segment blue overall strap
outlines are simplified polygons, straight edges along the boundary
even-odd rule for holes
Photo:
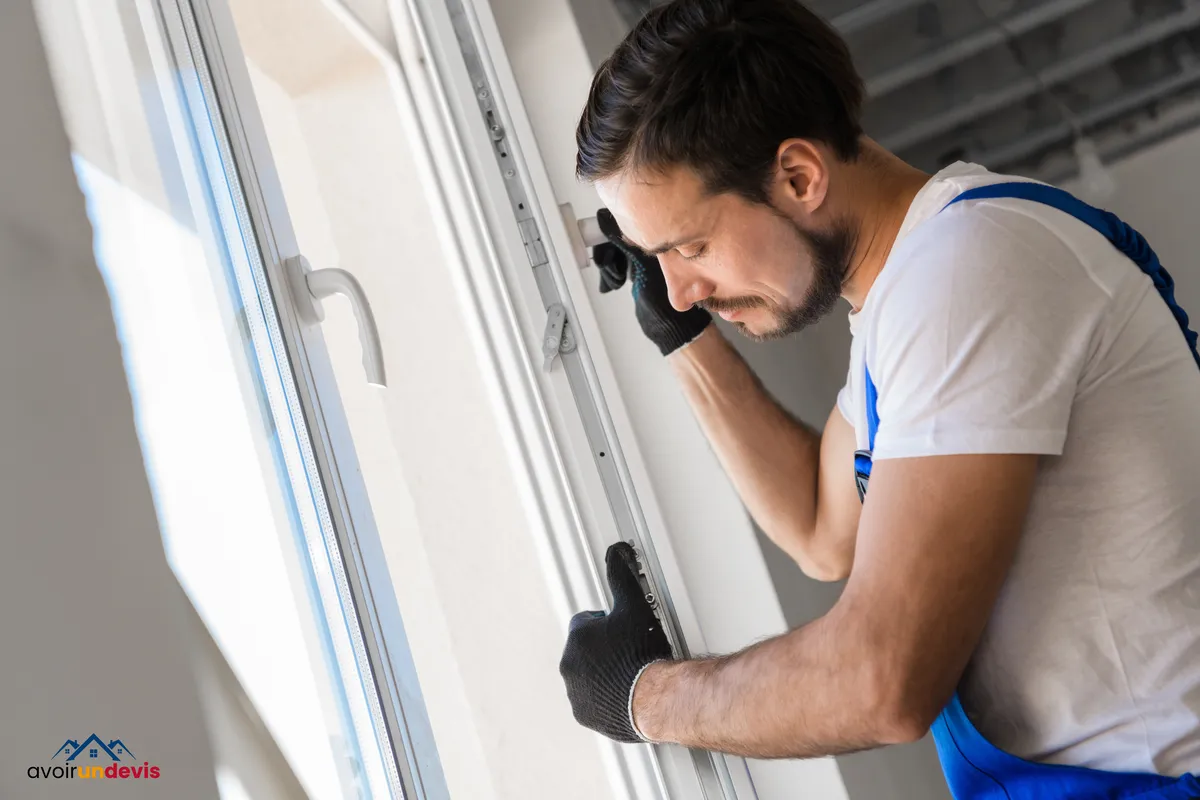
[[[868,448],[864,450],[858,450],[855,454],[855,480],[860,502],[864,502],[869,483],[872,466],[872,456],[879,424],[877,389],[871,377],[869,369],[864,366],[865,384],[865,395],[868,431]]]
[[[1194,800],[1200,797],[1200,782],[1191,774],[1177,778],[1148,773],[1116,773],[1074,766],[1030,762],[998,749],[983,737],[966,715],[959,698],[956,694],[933,725],[932,734],[948,785],[955,800]]]
[[[1132,260],[1151,280],[1171,311],[1182,330],[1196,363],[1200,367],[1200,353],[1197,348],[1198,334],[1190,329],[1188,315],[1179,305],[1174,296],[1174,281],[1144,237],[1112,213],[1089,205],[1063,190],[1043,184],[1028,182],[1008,182],[978,187],[964,192],[947,204],[947,208],[957,203],[971,200],[1011,198],[1028,200],[1055,208],[1077,219],[1103,235],[1119,250]]]

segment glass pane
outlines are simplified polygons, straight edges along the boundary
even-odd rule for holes
[[[339,600],[338,582],[346,582],[260,256],[204,64],[195,62],[193,22],[168,2],[161,11],[149,0],[38,0],[38,11],[96,237],[96,256],[109,288],[122,344],[142,445],[170,563],[299,779],[312,797],[392,797],[394,764],[376,721],[379,712],[352,638],[359,634],[354,612]]]

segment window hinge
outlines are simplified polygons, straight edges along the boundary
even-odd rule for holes
[[[543,371],[548,373],[552,370],[554,362],[560,353],[570,353],[575,350],[576,344],[571,330],[567,327],[566,312],[565,307],[560,303],[556,303],[547,308],[547,320],[542,342],[543,366]]]

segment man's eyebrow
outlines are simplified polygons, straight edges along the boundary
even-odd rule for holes
[[[622,233],[622,237],[625,242],[647,254],[656,257],[677,248],[694,240],[699,237],[694,236],[682,238],[650,248],[646,248],[632,241]]]

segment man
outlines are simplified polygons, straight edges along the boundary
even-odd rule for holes
[[[641,327],[661,349],[727,472],[759,526],[813,578],[848,581],[836,607],[811,624],[729,656],[677,662],[636,585],[628,546],[614,546],[608,557],[614,612],[586,612],[573,620],[561,667],[577,720],[617,740],[669,742],[760,758],[820,756],[915,740],[932,728],[952,790],[959,798],[1128,797],[1162,800],[1200,796],[1200,689],[1200,370],[1185,316],[1171,305],[1169,280],[1142,239],[1117,220],[1054,190],[959,163],[930,178],[865,138],[859,125],[863,85],[839,36],[795,0],[678,0],[647,15],[597,73],[578,130],[578,167],[613,214],[602,219],[620,251],[599,254],[611,288],[628,262]],[[847,381],[821,435],[792,419],[773,401],[709,318],[714,311],[754,339],[789,335],[833,310],[839,295],[849,301],[854,338]]]

